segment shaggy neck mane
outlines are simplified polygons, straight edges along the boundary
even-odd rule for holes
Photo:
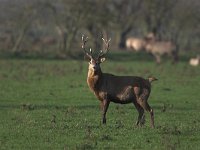
[[[94,71],[89,69],[88,71],[88,75],[87,80],[88,85],[92,91],[95,91],[97,89],[99,82],[100,84],[99,80],[100,80],[102,76],[102,72],[101,69],[95,72]]]

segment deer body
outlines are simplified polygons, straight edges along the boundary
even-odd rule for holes
[[[106,122],[106,113],[108,109],[110,102],[118,103],[122,104],[133,103],[135,106],[139,114],[138,119],[136,124],[138,125],[142,125],[144,121],[144,110],[148,111],[150,113],[151,121],[151,126],[154,127],[154,117],[153,110],[149,105],[147,101],[151,91],[151,82],[158,79],[153,77],[148,79],[143,79],[142,77],[132,76],[117,76],[107,73],[103,73],[101,70],[100,63],[102,63],[105,59],[104,57],[105,53],[99,54],[97,58],[93,58],[92,53],[89,54],[89,53],[85,51],[84,46],[86,41],[87,40],[82,37],[83,43],[82,48],[83,48],[86,55],[89,59],[89,65],[88,70],[87,83],[90,89],[100,101],[101,103],[101,108],[103,113],[102,116],[102,121],[104,125]],[[106,45],[108,49],[108,42],[110,41],[104,41]]]
[[[136,101],[136,98],[139,93],[142,93],[142,90],[145,89],[149,91],[149,95],[150,93],[150,85],[149,81],[144,79],[140,77],[132,76],[117,76],[110,74],[101,72],[99,75],[92,76],[88,76],[87,78],[87,82],[89,87],[99,100],[101,101],[105,99],[107,99],[112,102],[123,104],[131,103]]]
[[[155,35],[152,33],[148,33],[145,38],[144,40],[144,38],[130,37],[126,39],[126,46],[128,49],[132,49],[137,52],[138,51],[140,51],[145,50],[146,44],[147,44],[146,39],[151,39],[151,41],[155,41],[156,39]]]
[[[154,54],[164,55],[165,54],[171,55],[176,49],[176,46],[170,42],[168,40],[167,42],[161,41],[155,41],[157,42],[153,42],[147,43],[146,47],[147,51],[148,51]]]
[[[145,47],[145,41],[143,39],[135,38],[131,37],[133,38],[128,38],[126,41],[126,46],[128,49],[132,49],[137,52],[138,51],[140,51],[144,49]]]
[[[196,58],[192,58],[189,60],[189,64],[192,66],[198,66],[200,63],[200,55],[196,55],[198,56]]]
[[[177,61],[178,57],[178,53],[177,48],[174,43],[173,43],[170,41],[156,41],[155,39],[151,40],[147,39],[149,40],[146,40],[146,44],[145,47],[146,51],[152,54],[155,58],[157,63],[160,63],[161,61],[161,56],[166,55],[173,57],[173,60],[174,62]]]

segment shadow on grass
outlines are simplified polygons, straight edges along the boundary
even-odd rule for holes
[[[40,110],[44,109],[57,110],[65,110],[70,108],[79,109],[94,109],[99,110],[99,105],[91,104],[93,105],[69,105],[65,106],[61,105],[40,104],[42,105],[36,104],[0,104],[0,109],[15,109],[30,110]],[[167,111],[172,110],[180,111],[193,110],[198,110],[198,108],[188,108],[177,106],[172,105],[174,106],[169,105],[171,106],[166,106]],[[135,109],[134,105],[130,104],[127,104],[126,107],[123,107],[123,105],[117,104],[111,104],[111,106],[110,107],[117,110],[119,107],[119,105],[121,109],[126,109],[130,110],[131,109],[135,110]],[[156,111],[161,112],[159,111],[164,112],[163,109],[164,106],[160,105],[152,105],[152,108]]]
[[[77,106],[69,105],[70,106],[57,105],[41,104],[42,105],[34,104],[0,104],[0,109],[16,109],[31,110],[47,109],[55,109],[62,110],[62,109],[64,110],[68,108],[86,109],[97,109],[100,107],[97,105],[75,105]]]

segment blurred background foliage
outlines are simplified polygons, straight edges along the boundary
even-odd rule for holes
[[[200,37],[200,0],[113,0],[30,0],[0,0],[0,52],[1,56],[25,56],[69,58],[74,57],[81,53],[80,47],[81,37],[82,34],[86,34],[90,37],[90,41],[89,45],[95,49],[100,49],[102,45],[101,37],[107,34],[112,38],[112,50],[126,50],[125,45],[126,38],[131,36],[138,37],[143,37],[150,32],[155,32],[160,40],[173,40],[179,47],[180,51],[185,51],[189,52],[194,51],[199,53],[200,43],[199,41]]]

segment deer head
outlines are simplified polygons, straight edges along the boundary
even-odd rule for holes
[[[105,55],[108,53],[109,49],[108,50],[109,46],[109,43],[111,39],[108,40],[103,38],[102,39],[105,45],[105,50],[101,50],[99,51],[97,56],[95,57],[92,52],[92,50],[90,47],[89,52],[86,51],[85,46],[86,42],[88,41],[88,37],[85,37],[83,34],[82,36],[82,48],[85,54],[86,61],[87,59],[89,63],[89,70],[93,72],[96,72],[101,71],[100,66],[101,63],[105,61]]]

